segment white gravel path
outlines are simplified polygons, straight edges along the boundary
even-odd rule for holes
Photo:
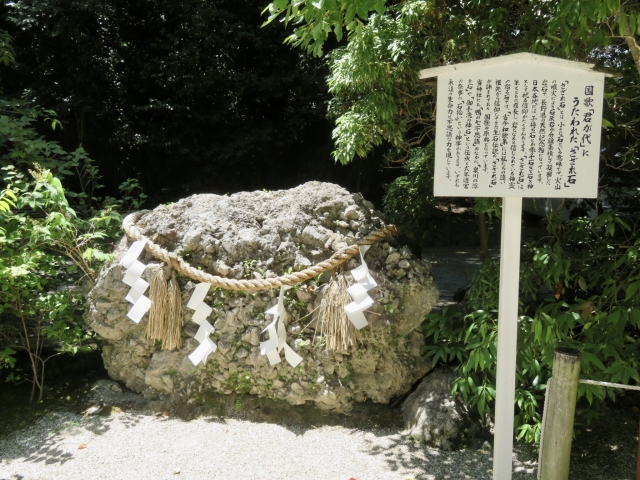
[[[305,429],[301,427],[287,428],[273,424],[232,419],[202,418],[186,422],[179,419],[128,412],[102,417],[85,417],[70,413],[50,413],[32,426],[0,439],[0,480],[101,479],[206,479],[331,480],[420,479],[429,480],[458,479],[490,479],[491,450],[464,450],[456,452],[443,452],[427,448],[409,439],[396,429],[363,430],[329,426]],[[535,479],[534,461],[521,463],[516,458],[514,479]],[[527,452],[526,457],[534,457],[533,452]]]

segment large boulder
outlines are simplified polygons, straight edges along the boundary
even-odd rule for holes
[[[323,340],[315,330],[321,320],[317,314],[329,273],[322,275],[287,291],[287,342],[304,360],[295,370],[285,361],[273,366],[259,353],[260,332],[269,322],[263,312],[277,302],[277,290],[242,293],[217,288],[211,290],[205,302],[214,308],[209,320],[216,328],[211,337],[219,347],[202,366],[194,367],[186,357],[199,345],[193,337],[199,326],[189,321],[192,312],[185,305],[196,282],[180,275],[185,319],[182,349],[170,351],[160,350],[158,343],[144,338],[147,316],[137,325],[125,317],[130,305],[124,300],[129,288],[122,281],[124,270],[118,263],[130,242],[125,236],[116,249],[113,262],[103,268],[88,298],[87,319],[90,326],[106,340],[102,355],[110,377],[147,396],[172,395],[194,395],[205,388],[224,393],[241,392],[285,400],[292,404],[302,404],[309,401],[329,410],[347,412],[354,401],[371,400],[382,403],[404,393],[430,369],[421,356],[424,336],[416,329],[437,300],[438,292],[429,273],[429,265],[414,257],[408,249],[394,247],[391,240],[372,245],[365,259],[379,286],[369,292],[376,302],[367,315],[370,325],[357,333],[358,344],[343,351],[327,351]],[[160,206],[142,216],[137,223],[145,236],[170,251],[179,254],[193,266],[214,274],[234,279],[274,277],[318,263],[359,238],[385,225],[379,213],[361,196],[329,183],[310,182],[290,190],[243,192],[228,196],[205,194],[191,196],[173,204]],[[145,276],[160,266],[160,261],[144,251],[139,260],[148,265]],[[347,271],[360,265],[357,256],[346,264]]]

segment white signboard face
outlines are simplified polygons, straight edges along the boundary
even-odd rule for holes
[[[597,198],[598,170],[604,83],[604,75],[565,68],[518,63],[440,75],[438,81],[435,175],[434,192],[436,196],[491,197],[538,197]]]

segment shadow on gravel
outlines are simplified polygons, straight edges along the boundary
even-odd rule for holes
[[[344,428],[371,431],[383,428],[401,429],[403,425],[401,411],[388,406],[369,402],[355,404],[349,415],[330,413],[311,405],[293,406],[284,401],[257,397],[252,395],[225,395],[212,392],[204,392],[195,400],[178,400],[165,407],[169,416],[179,418],[186,421],[196,418],[201,418],[209,422],[224,422],[226,418],[230,418],[255,422],[276,424],[291,431],[297,435],[322,426],[339,426]]]
[[[97,380],[108,378],[101,356],[99,352],[85,352],[74,355],[63,355],[53,358],[47,365],[47,373],[45,377],[45,390],[43,402],[30,404],[29,400],[31,387],[29,381],[16,385],[4,382],[4,376],[0,377],[0,382],[4,383],[0,390],[0,434],[0,438],[12,432],[32,425],[48,413],[65,411],[80,412],[86,408],[86,398],[91,387]],[[14,372],[28,377],[27,358],[20,355]]]
[[[401,433],[386,436],[386,443],[383,447],[375,442],[368,442],[369,448],[364,452],[372,455],[383,456],[390,471],[418,471],[423,472],[409,477],[412,480],[442,480],[446,479],[483,480],[492,480],[492,451],[488,444],[475,444],[465,449],[452,452],[429,448]],[[536,459],[532,447],[516,445],[514,459],[514,480],[536,480]]]
[[[56,435],[53,435],[45,440],[44,444],[36,451],[26,457],[26,461],[34,463],[38,463],[42,462],[47,465],[54,464],[63,464],[72,459],[73,455],[67,452],[64,452],[57,446]]]

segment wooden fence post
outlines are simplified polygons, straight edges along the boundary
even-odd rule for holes
[[[555,350],[553,366],[553,377],[548,393],[548,406],[546,414],[543,420],[544,435],[540,465],[541,473],[540,480],[568,480],[574,419],[580,370],[580,352],[574,349],[560,347]]]

